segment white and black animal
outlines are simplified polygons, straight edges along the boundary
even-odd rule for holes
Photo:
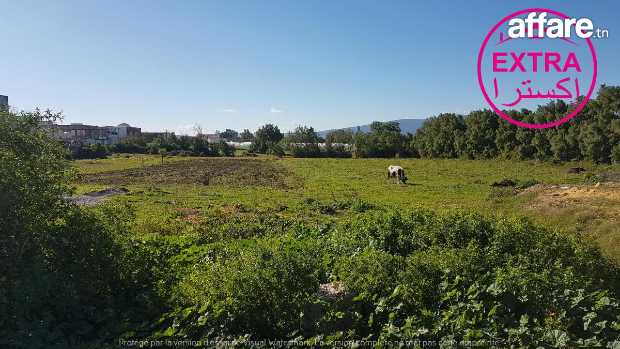
[[[393,178],[397,180],[397,182],[399,182],[405,184],[407,180],[404,169],[401,166],[391,165],[389,166],[388,167],[388,178]]]

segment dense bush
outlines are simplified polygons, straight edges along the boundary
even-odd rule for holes
[[[111,153],[124,153],[145,154],[148,152],[147,143],[144,137],[131,137],[116,144],[108,146],[108,148]]]
[[[105,158],[111,153],[104,145],[98,144],[95,144],[87,146],[69,147],[70,153],[70,159],[96,159]]]
[[[476,214],[439,215],[417,210],[410,215],[392,214],[375,216],[353,221],[335,231],[331,236],[336,275],[356,296],[357,304],[339,310],[352,319],[356,319],[358,332],[352,338],[372,337],[387,340],[439,340],[443,339],[500,341],[503,345],[532,346],[545,345],[554,347],[605,344],[618,339],[620,334],[620,309],[616,298],[619,286],[616,266],[605,259],[595,247],[585,241],[541,228],[523,220],[488,220]]]
[[[99,212],[87,212],[67,203],[63,197],[70,192],[65,183],[72,173],[65,159],[65,151],[39,128],[40,122],[53,120],[59,116],[46,112],[13,114],[0,111],[0,260],[0,346],[15,348],[53,348],[80,347],[113,341],[127,324],[157,308],[157,295],[152,291],[149,261],[126,235],[131,214],[126,208],[104,208]]]
[[[159,338],[228,339],[246,340],[255,339],[355,340],[416,341],[477,341],[479,345],[564,347],[607,345],[620,337],[620,310],[617,298],[619,287],[618,267],[601,255],[599,250],[585,240],[543,228],[523,219],[489,218],[473,213],[438,214],[421,209],[408,213],[371,211],[331,227],[317,229],[286,223],[280,237],[259,234],[254,240],[238,240],[192,247],[191,260],[179,284],[175,309],[163,316],[152,335]],[[320,285],[330,281],[344,284],[345,294],[330,300],[321,297],[317,291]]]
[[[198,307],[203,314],[203,319],[190,329],[197,335],[235,335],[249,333],[256,337],[265,338],[283,338],[299,328],[299,322],[305,306],[311,302],[318,287],[319,262],[316,245],[302,239],[302,241],[269,239],[249,246],[244,246],[236,250],[234,244],[227,246],[222,254],[214,253],[197,265],[183,281],[180,286],[186,305]],[[179,327],[179,331],[186,330]]]
[[[222,156],[234,156],[235,149],[234,146],[228,145],[225,141],[221,141],[213,144],[209,147],[211,147],[211,152],[213,155]]]

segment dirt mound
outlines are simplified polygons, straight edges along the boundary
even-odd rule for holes
[[[152,184],[191,184],[214,185],[223,184],[233,186],[259,186],[286,187],[285,179],[289,175],[285,169],[272,161],[249,159],[211,158],[190,160],[123,170],[83,175],[79,182],[91,184],[101,184],[124,185],[145,183]]]
[[[527,207],[534,209],[554,208],[558,209],[579,206],[605,206],[607,213],[620,214],[620,185],[613,183],[607,183],[605,184],[572,186],[568,185],[555,185],[547,186],[539,185],[529,188],[520,194],[533,192],[537,193],[536,198]]]

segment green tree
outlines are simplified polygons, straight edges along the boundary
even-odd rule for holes
[[[200,155],[204,156],[210,154],[210,148],[208,143],[206,139],[201,135],[198,135],[192,138],[190,149],[196,155]]]
[[[0,203],[0,238],[2,242],[0,246],[0,264],[9,268],[4,271],[11,275],[18,272],[17,268],[33,255],[38,253],[36,245],[37,235],[32,233],[41,230],[49,224],[48,219],[60,217],[67,206],[61,196],[70,191],[65,184],[71,173],[66,161],[64,160],[66,152],[60,145],[50,140],[46,133],[39,128],[39,123],[58,120],[60,116],[49,111],[43,112],[37,110],[33,113],[12,114],[7,111],[0,111],[0,192],[2,196]]]
[[[254,136],[248,129],[244,129],[240,135],[239,137],[241,142],[251,142],[254,140]]]
[[[239,135],[237,131],[230,129],[226,129],[225,131],[220,133],[220,137],[226,140],[231,141],[236,141],[239,139]]]
[[[316,157],[321,156],[321,151],[318,145],[319,139],[313,127],[302,126],[298,126],[293,132],[285,137],[283,142],[294,157]]]
[[[286,136],[285,141],[287,143],[309,143],[314,144],[319,142],[319,138],[315,131],[313,127],[303,126],[298,126],[292,133]]]
[[[256,131],[255,138],[251,149],[256,152],[261,153],[267,153],[270,149],[275,147],[283,138],[283,135],[280,131],[278,127],[272,124],[266,124],[260,128]]]
[[[354,133],[352,131],[345,129],[342,129],[338,130],[331,131],[325,136],[326,143],[331,143],[352,144],[353,142]]]
[[[117,239],[126,236],[123,214],[129,212],[123,208],[119,217],[111,211],[102,220],[96,212],[82,210],[64,198],[72,192],[66,184],[72,176],[71,167],[65,159],[66,151],[41,128],[41,123],[55,121],[61,116],[48,112],[14,113],[0,110],[0,257],[0,342],[2,347],[21,348],[71,347],[95,339],[112,341],[114,333],[118,334],[121,319],[128,320],[132,315],[120,314],[137,300],[130,285],[148,285],[150,275],[139,281],[135,278],[145,270],[129,263],[130,257]]]
[[[421,157],[426,157],[431,158],[435,157],[446,158],[455,158],[460,156],[465,142],[465,134],[466,126],[462,116],[454,114],[439,114],[441,115],[427,119],[419,130],[418,129],[413,139],[414,147]]]
[[[615,87],[602,85],[596,99],[589,102],[582,112],[584,121],[580,133],[580,147],[583,158],[599,163],[610,163],[615,157],[617,151],[614,151],[620,143],[620,87]]]
[[[399,155],[403,155],[404,150],[403,137],[399,126],[397,122],[378,122],[376,121],[370,124],[370,133],[365,133],[359,132],[354,135],[354,156],[359,157],[393,157]]]
[[[498,155],[498,151],[496,141],[496,133],[499,126],[498,116],[489,109],[471,112],[464,120],[466,129],[465,134],[465,145],[464,149],[459,149],[459,152],[465,154],[470,158],[474,159],[479,158],[492,158]]]

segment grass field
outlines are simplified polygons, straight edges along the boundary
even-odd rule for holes
[[[620,166],[571,163],[556,165],[548,163],[493,160],[354,159],[238,158],[201,158],[167,157],[163,162],[160,156],[139,155],[135,156],[118,156],[106,159],[75,161],[80,176],[75,185],[77,193],[122,186],[131,190],[128,195],[115,197],[110,200],[131,204],[136,210],[136,231],[151,231],[181,234],[215,212],[225,218],[255,214],[269,214],[317,223],[336,220],[353,215],[362,210],[392,207],[404,210],[419,207],[441,210],[473,210],[493,215],[527,216],[540,223],[572,233],[584,234],[594,239],[608,255],[620,261],[620,200],[618,183],[603,181],[620,172]],[[409,181],[405,186],[386,179],[386,167],[396,163],[406,169]],[[511,179],[526,188],[494,188],[490,184],[503,179]],[[568,174],[569,167],[583,167],[587,170],[580,174]]]

